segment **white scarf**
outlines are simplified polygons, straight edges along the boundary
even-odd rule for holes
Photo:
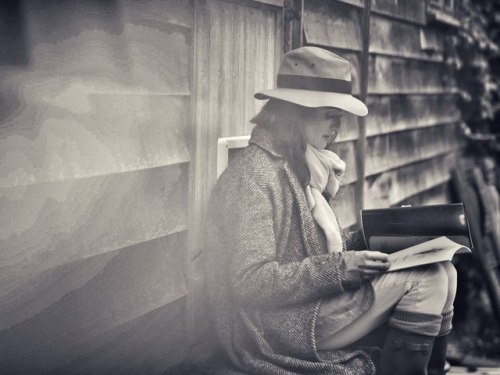
[[[313,217],[317,223],[323,230],[325,234],[327,242],[327,248],[329,253],[342,251],[342,240],[339,227],[338,222],[329,204],[322,194],[324,190],[333,198],[338,191],[340,185],[339,180],[344,174],[346,166],[345,162],[337,155],[333,152],[329,150],[319,150],[308,144],[305,153],[305,159],[311,176],[309,185],[305,188],[306,197]]]

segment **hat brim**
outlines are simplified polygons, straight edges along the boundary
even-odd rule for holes
[[[327,107],[331,107],[341,109],[358,116],[365,116],[368,114],[368,110],[366,106],[363,102],[349,94],[331,92],[327,92],[282,88],[281,88],[263,90],[255,94],[255,99],[262,100],[273,98],[291,102],[303,106],[312,108]]]

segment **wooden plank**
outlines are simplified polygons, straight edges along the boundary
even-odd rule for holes
[[[204,301],[202,297],[207,298],[200,291],[205,285],[202,264],[195,261],[201,258],[202,246],[202,234],[204,230],[204,220],[208,198],[208,175],[204,166],[210,155],[215,150],[210,147],[211,143],[217,141],[217,135],[211,128],[207,103],[209,95],[208,84],[209,80],[210,46],[210,15],[208,3],[203,0],[195,0],[195,23],[193,39],[193,106],[191,131],[193,136],[192,151],[194,162],[190,163],[189,180],[189,192],[188,219],[189,224],[187,258],[186,264],[188,289],[186,323],[188,342],[191,349],[191,353],[194,357],[212,350],[198,349],[199,345],[204,346],[201,333],[208,324],[202,319],[199,307]],[[240,50],[235,52],[236,57],[245,51]],[[235,34],[235,41],[240,40]]]
[[[139,323],[159,309],[166,319],[172,308],[169,304],[186,295],[186,284],[183,265],[185,254],[185,234],[171,238],[152,241],[118,251],[107,263],[102,270],[77,289],[71,290],[50,305],[21,323],[6,330],[0,331],[0,347],[2,351],[0,366],[2,373],[11,373],[4,370],[9,367],[15,368],[18,373],[37,373],[49,371],[81,356],[88,356],[86,365],[94,365],[98,371],[101,365],[115,365],[118,371],[122,362],[141,366],[141,356],[151,355],[156,357],[163,348],[152,346],[154,336],[164,336],[170,347],[177,345],[181,348],[186,343],[176,335],[172,335],[176,327],[184,327],[184,315],[175,314],[176,322],[169,319],[156,327],[156,334],[152,335],[155,326],[152,321],[149,329],[142,331]],[[129,337],[120,344],[101,352],[111,342],[118,344],[117,330]],[[128,362],[127,358],[131,350],[137,351],[137,356]],[[100,361],[102,354],[106,359],[104,363]]]
[[[421,25],[426,25],[426,1],[404,0],[374,0],[374,12],[386,15],[398,19],[404,20]]]
[[[128,22],[132,22],[138,25],[142,25],[149,27],[161,28],[166,24],[173,24],[192,28],[194,21],[194,7],[193,0],[154,0],[143,3],[132,0],[122,0],[123,18]]]
[[[354,140],[358,138],[358,129],[357,116],[345,112],[342,117],[341,128],[336,141],[341,142],[350,140]]]
[[[105,314],[106,310],[116,310],[115,305],[127,302],[111,299],[107,304],[103,296],[110,293],[124,294],[128,283],[138,282],[134,287],[128,290],[128,301],[149,298],[149,308],[144,301],[143,306],[132,307],[132,310],[123,311],[115,316],[117,322],[121,319],[120,315],[133,314],[133,309],[152,309],[175,300],[186,294],[185,270],[183,266],[186,255],[186,232],[171,235],[111,252],[67,263],[41,271],[24,279],[16,288],[7,293],[3,289],[0,298],[0,338],[9,329],[30,320],[37,319],[37,315],[44,314],[55,306],[70,309],[74,308],[75,294],[93,302],[81,307],[82,318],[96,314]],[[120,279],[121,272],[123,285],[116,284],[112,279]],[[157,285],[152,285],[158,282],[161,276],[161,282]],[[77,324],[72,329],[80,329]],[[112,326],[116,322],[108,321]]]
[[[196,169],[193,180],[200,186],[195,186],[193,194],[198,209],[203,210],[204,205],[208,200],[209,191],[215,181],[216,173],[216,157],[217,137],[249,135],[253,126],[249,122],[263,103],[257,103],[253,96],[257,90],[274,87],[276,51],[280,49],[277,35],[269,35],[268,32],[279,33],[281,29],[277,23],[278,13],[267,8],[247,7],[239,4],[214,1],[206,4],[202,3],[196,4],[199,11],[199,24],[196,41],[195,87],[199,87],[196,98],[195,126],[196,136]],[[242,44],[233,42],[233,34]],[[198,212],[195,217],[202,217],[202,212]]]
[[[209,2],[199,0],[195,1],[194,54],[194,107],[192,132],[194,136],[193,147],[194,162],[190,174],[190,240],[188,260],[189,286],[188,311],[188,322],[192,345],[198,344],[196,335],[204,328],[203,279],[201,256],[203,249],[202,237],[205,212],[211,189],[216,179],[216,158],[217,138],[222,137],[248,135],[253,127],[249,121],[263,104],[254,99],[255,92],[261,89],[274,87],[275,74],[281,52],[283,30],[280,9],[267,6],[247,6],[241,2],[213,1]]]
[[[445,154],[458,148],[460,144],[458,137],[458,124],[447,125],[387,134],[368,138],[367,155],[367,175],[371,175],[376,174],[411,163]]]
[[[374,94],[412,94],[423,93],[427,94],[446,93],[453,92],[455,85],[455,80],[452,76],[452,72],[443,64],[430,61],[425,61],[413,60],[376,55],[371,55],[370,62],[369,87],[369,93]]]
[[[369,111],[367,118],[367,131],[369,136],[386,133],[438,125],[439,124],[446,124],[457,122],[462,118],[456,102],[456,97],[453,95],[397,95],[383,96],[373,95],[368,97],[367,104]]]
[[[306,43],[357,51],[361,51],[361,33],[360,29],[361,19],[361,12],[355,7],[332,1],[327,2],[320,0],[307,0],[304,5],[304,14],[303,16],[304,28]]]
[[[372,12],[377,14],[384,15],[390,18],[395,19],[403,20],[423,26],[426,25],[426,2],[422,1],[406,0],[375,0],[373,3],[373,7]],[[365,7],[364,6],[363,0],[333,0],[337,3],[342,3],[347,4],[361,8]]]
[[[423,192],[421,192],[415,196],[410,197],[402,201],[397,203],[395,206],[409,205],[416,206],[444,204],[452,202],[451,198],[449,182],[447,182]]]
[[[18,115],[4,122],[0,132],[0,187],[26,186],[35,183],[50,182],[75,179],[143,169],[189,161],[188,138],[187,126],[189,119],[189,101],[183,97],[139,95],[92,94],[81,94],[74,92],[72,96],[63,95],[53,100],[47,99],[33,103],[24,107]],[[87,107],[85,111],[75,113],[81,99],[85,99]],[[33,123],[33,111],[37,112],[38,120]],[[34,125],[26,127],[30,122]]]
[[[366,179],[365,190],[365,196],[366,208],[376,208],[393,206],[411,197],[448,182],[450,178],[450,171],[456,158],[458,157],[458,153],[452,153],[412,164],[393,170],[370,176]]]
[[[283,7],[284,5],[284,0],[253,0],[256,2],[269,5],[280,7]]]
[[[360,60],[360,90],[359,99],[366,104],[368,89],[369,51],[370,41],[370,28],[372,5],[372,0],[366,0],[363,9],[361,26],[362,40],[362,50]],[[356,198],[356,211],[358,212],[364,208],[364,189],[366,169],[366,152],[367,140],[366,117],[359,117],[358,121],[359,137],[356,143],[357,165],[357,181],[355,190]]]
[[[151,92],[162,93],[190,93],[191,57],[191,34],[190,30],[175,28],[167,24],[159,30],[156,25],[147,27],[141,24],[136,24],[132,18],[124,27],[124,36],[127,40],[128,62],[132,85]]]
[[[0,248],[3,249],[0,255],[0,282],[3,294],[9,292],[26,278],[32,277],[47,269],[88,257],[157,238],[186,229],[187,189],[188,166],[184,164],[148,170],[77,180],[33,185],[23,188],[0,188],[0,211],[10,213],[1,217]]]
[[[91,341],[89,345],[93,350],[87,353],[80,353],[78,357],[64,365],[53,370],[50,374],[72,375],[101,374],[107,374],[111,373],[119,375],[138,374],[150,375],[157,374],[174,374],[183,372],[177,370],[179,364],[188,357],[190,351],[187,340],[184,318],[186,314],[186,301],[184,297],[176,301],[164,306],[116,328]]]
[[[61,94],[62,90],[92,92],[136,88],[164,93],[189,93],[190,69],[191,29],[186,27],[181,27],[162,21],[159,13],[155,25],[145,26],[141,17],[136,20],[132,17],[122,19],[121,11],[116,2],[81,2],[74,4],[68,0],[54,4],[35,3],[26,8],[24,16],[27,26],[28,38],[34,47],[30,52],[30,65],[21,71],[9,72],[8,78],[18,97],[22,98],[27,94],[28,99],[44,90],[43,98],[50,98]],[[154,14],[154,8],[146,8],[145,13]],[[125,14],[128,8],[123,6]]]
[[[347,4],[361,8],[365,7],[364,6],[364,0],[333,0],[339,3],[342,3]]]
[[[428,60],[442,62],[444,49],[444,33],[439,33],[436,29],[422,28],[417,25],[390,19],[382,16],[373,15],[371,19],[371,35],[370,52],[380,54],[410,58]]]
[[[334,198],[331,204],[342,228],[347,228],[351,226],[356,224],[358,219],[358,212],[356,209],[357,205],[356,204],[355,183],[342,186],[338,193]]]

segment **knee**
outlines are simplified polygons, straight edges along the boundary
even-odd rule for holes
[[[447,298],[449,291],[449,280],[447,270],[439,263],[438,263],[428,265],[426,270],[425,275],[422,281],[426,284],[428,288],[424,288],[428,291],[428,293],[432,295],[432,299],[444,302]]]
[[[447,276],[449,287],[450,288],[456,289],[457,281],[457,273],[456,269],[452,263],[448,261],[446,262],[442,262],[438,264],[439,266],[443,268]]]
[[[448,282],[448,292],[444,309],[444,311],[449,311],[453,309],[453,305],[455,298],[457,290],[457,272],[454,266],[451,262],[443,262],[439,264],[444,270],[447,276]]]

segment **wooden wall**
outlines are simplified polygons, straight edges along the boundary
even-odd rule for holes
[[[217,137],[250,134],[249,120],[262,104],[253,99],[253,92],[273,85],[283,46],[283,0],[148,0],[71,1],[9,0],[0,5],[0,211],[0,374],[158,374],[182,362],[191,350],[188,336],[204,318],[202,247],[199,242],[205,205],[215,178]],[[455,105],[453,82],[448,79],[443,61],[445,32],[426,23],[424,2],[376,0],[372,13],[367,130],[368,134],[365,190],[366,207],[446,202],[449,169],[459,150],[456,131],[459,114]],[[362,0],[305,0],[303,21],[306,44],[328,47],[354,62],[355,92],[359,94],[360,28]],[[347,115],[338,150],[350,166],[338,204],[344,227],[356,223],[355,204],[357,119]]]
[[[204,247],[199,235],[204,232],[205,211],[211,191],[217,177],[217,139],[223,137],[249,135],[253,126],[249,121],[259,110],[264,103],[253,98],[254,93],[261,89],[274,87],[276,74],[282,52],[283,40],[282,0],[264,0],[260,1],[246,0],[225,1],[221,0],[195,0],[195,43],[194,80],[195,94],[194,119],[195,129],[193,175],[191,211],[190,245],[188,259],[189,313],[190,331],[197,335],[190,340],[196,345],[206,343],[202,336],[207,324],[207,307],[205,298],[203,270],[204,254]]]
[[[172,0],[139,2],[126,0],[94,1],[60,1],[27,0],[1,2],[0,13],[7,22],[0,39],[0,266],[0,374],[157,374],[182,361],[187,353],[186,332],[187,281],[186,277],[188,185],[191,159],[189,141],[191,132],[192,60],[194,6],[191,0]]]
[[[446,32],[454,32],[426,22],[426,1],[403,0],[398,2],[383,0],[375,0],[373,4],[370,22],[370,38],[368,77],[368,100],[369,114],[366,120],[367,141],[366,178],[364,182],[365,208],[385,207],[403,204],[426,204],[443,203],[449,201],[447,186],[453,161],[459,156],[458,124],[460,117],[455,101],[455,92],[453,79],[444,62]],[[360,65],[362,46],[361,23],[364,0],[359,0],[304,0],[303,26],[306,44],[325,47],[349,59],[354,67],[355,93],[359,93]],[[343,191],[335,203],[341,212],[342,223],[345,227],[354,224],[357,219],[355,200],[356,168],[356,142],[358,131],[356,119],[348,118],[343,125],[343,135],[337,149],[346,160],[350,169],[347,173]]]

